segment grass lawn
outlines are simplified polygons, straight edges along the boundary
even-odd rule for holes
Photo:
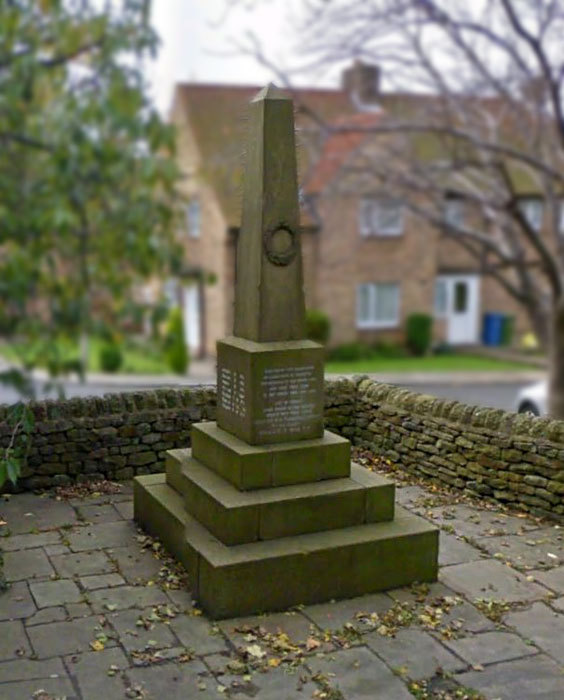
[[[325,366],[326,373],[341,373],[339,374],[423,372],[490,371],[513,371],[539,369],[525,363],[506,361],[469,354],[452,354],[450,355],[433,355],[425,357],[407,357],[393,358],[379,357],[347,362],[327,362]]]
[[[143,374],[168,374],[172,373],[165,361],[161,351],[150,342],[143,342],[126,339],[121,347],[124,360],[120,369],[120,373]],[[0,344],[0,355],[8,360],[21,363],[32,353],[21,344]],[[89,351],[88,372],[101,372],[99,360],[99,351],[104,342],[97,338],[90,338],[89,343]],[[67,358],[78,357],[78,348],[69,345],[60,350]],[[39,366],[46,364],[39,361]]]

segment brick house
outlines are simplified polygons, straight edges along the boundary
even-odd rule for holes
[[[480,342],[482,318],[487,311],[501,311],[515,315],[517,333],[528,329],[526,318],[514,301],[494,279],[481,276],[474,260],[454,241],[444,239],[439,231],[409,212],[401,201],[383,197],[370,183],[357,182],[350,188],[342,188],[342,166],[363,152],[363,134],[341,133],[325,138],[307,110],[320,115],[326,122],[370,126],[386,110],[396,108],[422,96],[379,93],[377,67],[357,63],[343,74],[343,89],[296,89],[297,115],[298,164],[302,186],[302,236],[306,305],[326,311],[332,322],[331,345],[355,341],[402,340],[405,317],[416,310],[435,315],[434,338],[465,346]],[[184,310],[187,341],[194,355],[215,354],[215,341],[231,333],[236,241],[240,221],[242,173],[246,107],[260,86],[232,86],[183,83],[176,86],[170,119],[178,126],[178,157],[185,176],[183,186],[188,199],[185,230],[179,233],[185,249],[180,296]],[[461,215],[456,200],[445,202],[448,217]],[[530,215],[537,216],[533,200]]]

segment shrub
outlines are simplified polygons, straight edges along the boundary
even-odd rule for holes
[[[329,351],[329,360],[339,362],[348,362],[371,358],[374,354],[374,350],[367,344],[359,342],[350,342],[352,343],[343,344],[334,348]]]
[[[177,374],[184,375],[188,369],[189,363],[189,356],[184,337],[184,326],[181,308],[176,307],[171,310],[169,315],[165,337],[165,358],[167,363],[172,371]]]
[[[315,309],[308,309],[306,312],[306,337],[311,340],[325,345],[329,339],[331,327],[330,321],[327,315],[322,311]]]
[[[382,358],[401,358],[406,356],[406,351],[404,347],[397,343],[385,341],[379,341],[373,346],[374,350],[374,356]]]
[[[107,342],[102,345],[99,351],[99,363],[102,371],[110,373],[117,372],[123,364],[123,354],[119,345],[115,342]]]
[[[429,314],[421,313],[414,313],[409,315],[406,321],[406,338],[407,346],[410,352],[417,356],[425,355],[428,351],[430,347],[432,338],[432,318]]]

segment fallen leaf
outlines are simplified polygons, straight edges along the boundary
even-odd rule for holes
[[[320,647],[321,646],[321,642],[313,637],[309,637],[306,642],[306,650],[311,651]]]
[[[258,645],[249,645],[251,646],[246,647],[246,652],[251,656],[258,659],[262,659],[266,656],[266,652]]]

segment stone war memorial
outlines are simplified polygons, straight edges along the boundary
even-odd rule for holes
[[[194,424],[190,448],[169,451],[165,474],[138,476],[134,483],[134,519],[149,533],[157,537],[188,568],[194,597],[212,618],[225,618],[362,595],[412,583],[437,580],[438,530],[426,521],[394,506],[394,483],[351,462],[350,441],[324,430],[324,347],[306,339],[296,160],[292,100],[271,84],[251,101],[241,231],[238,242],[234,324],[234,335],[218,342],[217,421]]]

